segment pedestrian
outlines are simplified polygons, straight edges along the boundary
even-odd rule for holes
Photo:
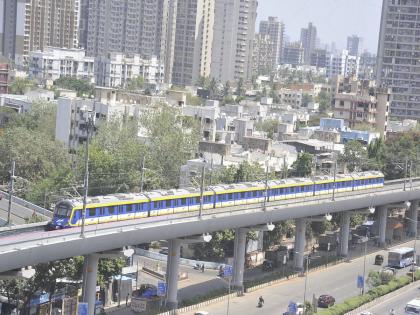
[[[395,315],[395,313],[394,309],[392,309],[389,311],[389,315]]]
[[[126,307],[128,307],[129,293],[128,293],[126,297]]]
[[[204,273],[204,268],[205,268],[204,264],[202,264],[201,269],[202,273]]]
[[[313,245],[312,248],[312,253],[315,253],[315,245]]]

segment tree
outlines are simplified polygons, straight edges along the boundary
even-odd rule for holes
[[[230,90],[231,88],[229,80],[228,82],[227,80],[223,88],[222,95],[224,97],[228,97],[230,94]]]
[[[241,78],[237,81],[236,94],[236,95],[242,97],[240,96],[244,96],[245,92],[244,86],[244,82],[243,78]]]
[[[339,161],[345,164],[349,172],[360,171],[365,169],[367,164],[367,151],[363,145],[359,141],[353,140],[346,143],[344,149],[344,153],[339,156]]]
[[[279,125],[279,121],[274,119],[266,119],[266,120],[259,122],[258,121],[255,125],[255,129],[259,131],[263,131],[263,132],[267,133],[267,137],[271,139],[274,139],[274,134],[277,133],[278,125]]]
[[[295,230],[295,227],[292,220],[286,220],[288,221],[283,221],[276,223],[275,222],[275,227],[273,231],[269,231],[264,233],[264,237],[263,241],[264,247],[265,250],[269,249],[271,246],[280,244],[281,240],[285,237],[287,237],[293,235]]]
[[[217,171],[213,176],[212,182],[215,184],[221,183],[226,184],[237,183],[251,181],[256,181],[260,180],[265,179],[265,170],[260,164],[256,163],[251,163],[244,161],[238,166],[230,165],[229,167],[223,168]],[[275,177],[275,175],[270,173],[269,176],[270,179]]]
[[[194,248],[194,255],[197,259],[204,260],[206,259],[220,261],[227,257],[233,256],[233,248],[235,236],[235,230],[224,230],[226,231],[212,233],[212,240],[207,243],[201,243],[197,244]]]
[[[311,176],[313,167],[313,155],[305,152],[306,153],[302,153],[298,154],[297,160],[293,163],[291,167],[292,169],[292,176],[299,177],[306,177]]]
[[[308,107],[308,104],[313,101],[312,96],[313,95],[310,95],[306,93],[305,92],[302,96],[302,106],[304,107]]]
[[[36,82],[27,78],[15,78],[15,80],[11,83],[10,88],[10,93],[13,94],[23,95],[26,92],[35,89],[37,86]]]
[[[54,85],[61,88],[73,90],[77,91],[77,96],[81,97],[82,96],[88,96],[88,97],[94,94],[94,86],[87,81],[82,79],[80,79],[73,77],[68,76],[64,76],[54,81]]]
[[[129,80],[128,81],[126,85],[126,89],[130,91],[135,91],[140,90],[144,88],[144,78],[140,76],[137,76]]]
[[[319,110],[321,113],[325,113],[329,111],[331,108],[332,97],[331,93],[328,93],[324,91],[321,91],[317,97],[316,100],[319,104]]]

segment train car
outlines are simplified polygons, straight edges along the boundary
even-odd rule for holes
[[[294,178],[264,182],[250,182],[226,185],[218,185],[207,187],[203,194],[203,209],[220,208],[246,204],[263,203],[266,197],[268,202],[290,199],[295,199],[313,196],[351,191],[380,188],[384,186],[384,175],[377,171],[371,171],[348,174],[338,174],[334,177],[330,176],[316,176],[312,178]],[[178,213],[199,211],[201,204],[201,190],[196,188],[188,188],[186,189],[158,190],[149,192],[108,195],[88,198],[86,207],[85,224],[91,225],[124,220],[128,220],[159,216],[170,215]],[[60,201],[55,208],[52,221],[48,223],[46,229],[59,229],[82,225],[82,214],[83,204],[81,198]]]

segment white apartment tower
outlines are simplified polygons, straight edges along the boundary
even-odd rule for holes
[[[420,0],[383,0],[381,24],[378,51],[377,81],[382,86],[388,87],[392,88],[390,110],[390,115],[400,119],[420,119],[420,58],[419,35],[420,7]]]
[[[285,30],[284,23],[278,21],[278,17],[268,17],[268,21],[260,21],[259,32],[262,35],[266,35],[270,36],[272,42],[272,46],[273,46],[272,50],[275,54],[273,67],[281,63],[281,59],[282,55],[284,38],[284,32]]]
[[[258,1],[254,0],[215,0],[215,12],[214,35],[212,57],[211,76],[221,82],[232,81],[242,79],[250,79],[252,75],[252,66],[253,48]]]
[[[213,31],[215,11],[214,6],[214,0],[178,0],[177,5],[175,36],[172,75],[172,83],[176,85],[191,85],[195,83],[200,76],[210,76],[210,70],[212,53],[213,37]]]

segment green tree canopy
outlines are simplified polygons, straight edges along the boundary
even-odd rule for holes
[[[25,94],[25,92],[35,89],[37,86],[36,82],[27,78],[15,78],[15,79],[11,84],[9,89],[11,94],[16,94],[21,95]]]
[[[68,89],[77,91],[77,95],[80,97],[85,96],[89,97],[94,94],[94,86],[86,80],[80,79],[73,77],[68,76],[64,76],[54,81],[54,85],[56,85],[56,86],[64,89]]]
[[[346,143],[344,149],[344,153],[339,156],[339,161],[345,164],[349,172],[361,171],[366,169],[366,166],[368,161],[368,157],[366,148],[358,141],[353,140]]]
[[[303,153],[298,154],[297,160],[293,163],[291,167],[292,169],[291,176],[298,177],[306,177],[311,176],[313,167],[313,155],[305,152]]]

